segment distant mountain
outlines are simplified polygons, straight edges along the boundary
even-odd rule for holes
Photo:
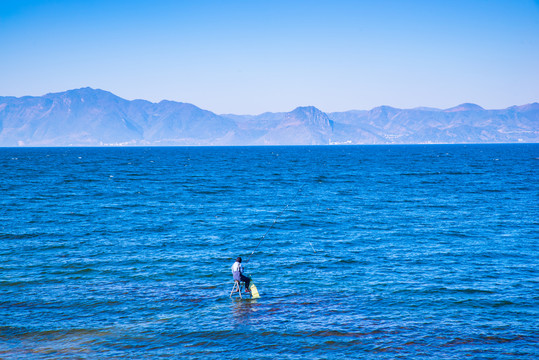
[[[127,101],[109,92],[86,88],[59,93],[49,94],[40,97],[0,98],[0,146],[24,145],[39,146],[58,146],[141,145],[220,145],[232,142],[236,128],[235,122],[190,104],[166,101],[156,104],[143,100]]]
[[[492,143],[539,142],[539,103],[520,106],[515,106],[501,110],[486,110],[476,104],[463,104],[444,110],[428,108],[404,109],[398,109],[385,106],[375,108],[369,111],[355,112],[333,113],[328,114],[336,123],[347,124],[346,131],[341,131],[334,134],[334,141],[341,142],[379,144],[394,143],[398,144],[427,143]]]
[[[368,110],[354,110],[345,112],[325,113],[314,107],[299,107],[290,112],[253,115],[219,115],[199,108],[191,104],[169,101],[154,103],[143,100],[128,101],[106,91],[87,88],[83,88],[39,97],[0,97],[0,146],[96,146],[119,145],[289,145],[461,143],[539,142],[539,103],[535,103],[498,110],[486,110],[475,104],[463,104],[447,109],[420,108],[404,109],[383,106]]]
[[[266,113],[256,116],[229,116],[229,118],[234,119],[238,125],[246,135],[245,140],[245,144],[260,145],[317,145],[328,144],[333,132],[334,122],[329,118],[327,114],[312,106],[310,107],[299,107],[290,112],[282,113]]]

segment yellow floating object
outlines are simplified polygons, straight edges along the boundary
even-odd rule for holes
[[[260,298],[259,292],[258,291],[256,287],[252,281],[249,287],[249,288],[251,292],[251,298],[254,299]]]

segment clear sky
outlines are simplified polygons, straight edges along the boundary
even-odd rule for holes
[[[313,105],[327,112],[371,108],[381,105],[408,108],[423,106],[446,108],[465,102],[474,102],[486,108],[499,108],[539,101],[539,1],[527,0],[397,0],[348,1],[344,0],[310,1],[160,0],[145,1],[83,0],[0,0],[0,96],[40,95],[88,86],[107,90],[127,99],[145,99],[156,102],[165,99],[191,103],[217,113],[255,114],[267,111],[288,111],[298,106]]]

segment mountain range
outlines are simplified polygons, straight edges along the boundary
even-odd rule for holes
[[[89,88],[83,88],[36,97],[0,97],[0,146],[111,146],[134,145],[167,146],[228,145],[320,145],[343,144],[412,144],[435,143],[490,143],[539,142],[539,102],[496,110],[487,110],[475,104],[466,103],[447,109],[425,108],[401,109],[385,106],[364,110],[326,113],[312,106],[297,108],[289,112],[271,113],[252,115],[215,114],[191,104],[171,101],[151,102],[143,100],[126,100],[106,91]]]

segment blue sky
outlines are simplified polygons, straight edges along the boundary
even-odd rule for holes
[[[513,0],[348,1],[344,0],[322,1],[224,1],[197,0],[189,1],[103,1],[99,0],[71,1],[0,0],[0,96],[40,95],[88,86],[107,90],[127,99],[141,98],[156,102],[164,99],[187,102],[218,113],[255,114],[267,111],[289,111],[297,106],[313,105],[327,112],[371,108],[381,105],[408,108],[423,106],[446,108],[465,102],[474,102],[486,108],[499,108],[539,101],[539,1]]]

